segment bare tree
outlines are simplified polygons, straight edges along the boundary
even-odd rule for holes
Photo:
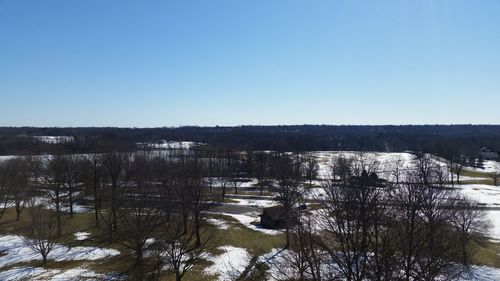
[[[3,163],[0,163],[0,214],[0,219],[2,218],[8,205],[10,197],[9,194],[7,187],[7,176],[5,166]]]
[[[62,234],[62,229],[61,218],[63,210],[62,209],[66,201],[67,196],[65,190],[66,190],[65,186],[66,182],[65,173],[66,166],[64,156],[57,154],[49,158],[45,168],[45,171],[43,176],[44,180],[44,183],[48,190],[47,195],[51,205],[53,206],[56,213],[57,235],[59,238]]]
[[[82,170],[82,162],[79,156],[75,155],[68,155],[64,157],[64,171],[65,185],[67,192],[67,196],[70,214],[70,217],[73,217],[74,211],[73,212],[74,200],[74,195],[76,191],[78,185],[81,179]]]
[[[31,220],[29,227],[29,233],[27,233],[30,238],[25,238],[26,242],[31,248],[42,256],[43,264],[45,264],[47,260],[49,254],[56,246],[56,237],[58,237],[58,232],[56,220],[54,216],[51,212],[47,210],[41,205],[37,205],[33,202],[31,202],[29,211]]]
[[[434,280],[438,278],[445,280],[456,278],[452,261],[456,253],[452,237],[452,227],[449,222],[452,220],[453,208],[451,208],[453,191],[434,184],[436,180],[434,176],[439,168],[430,161],[422,159],[417,164],[417,169],[413,171],[408,171],[406,183],[395,186],[391,193],[391,213],[396,251],[400,257],[397,264],[400,269],[400,278],[404,280]]]
[[[404,161],[402,157],[397,156],[397,157],[392,158],[389,164],[389,173],[388,173],[394,180],[396,184],[400,184],[401,178],[404,174]]]
[[[465,166],[461,163],[456,163],[455,166],[454,171],[457,175],[457,184],[460,184],[460,177],[464,167]]]
[[[184,169],[187,177],[185,182],[186,184],[185,188],[188,195],[188,201],[190,204],[190,208],[191,210],[195,236],[196,240],[196,245],[198,246],[202,244],[201,235],[201,230],[202,212],[206,206],[207,200],[205,189],[202,183],[203,168],[204,168],[201,162],[197,153],[193,153],[190,158],[186,159]]]
[[[83,166],[84,181],[89,191],[92,195],[94,203],[94,211],[95,223],[96,227],[100,227],[99,220],[99,210],[102,203],[101,202],[100,194],[102,187],[102,183],[104,176],[102,165],[101,158],[99,154],[91,154]]]
[[[311,217],[301,217],[295,225],[291,229],[291,243],[289,249],[281,252],[275,260],[270,262],[274,268],[279,271],[280,279],[285,278],[291,280],[301,280],[322,281],[322,266],[325,262],[325,252],[319,247],[317,233],[316,235]]]
[[[449,209],[451,192],[447,189],[437,188],[431,185],[426,185],[419,187],[424,190],[422,194],[421,211],[421,222],[424,228],[423,236],[425,243],[419,262],[420,276],[425,280],[434,280],[453,268],[452,258],[454,251],[454,247],[449,237],[450,229],[448,224],[451,219],[451,213]]]
[[[268,162],[269,154],[265,152],[261,151],[254,153],[254,162],[256,167],[254,169],[256,176],[258,181],[257,186],[260,192],[261,197],[265,188],[265,187],[270,185],[270,181],[268,178],[268,169],[269,171]]]
[[[127,153],[113,152],[109,152],[102,155],[102,162],[103,168],[106,172],[107,177],[109,180],[109,184],[103,189],[103,193],[101,197],[102,202],[106,204],[105,208],[100,208],[100,213],[102,220],[106,225],[106,230],[109,236],[109,242],[113,243],[113,235],[117,228],[118,215],[117,213],[123,202],[122,203],[123,192],[129,181],[131,173],[130,174],[131,155]]]
[[[28,160],[21,158],[12,158],[14,159],[7,160],[4,164],[4,178],[3,182],[5,190],[8,194],[8,195],[14,203],[16,214],[16,221],[19,221],[21,212],[23,211],[29,199],[30,172]]]
[[[233,177],[230,181],[230,184],[233,188],[234,194],[238,194],[238,188],[242,185],[241,178],[240,179],[237,175],[233,175]]]
[[[401,257],[400,266],[402,273],[402,279],[407,281],[412,280],[425,244],[425,240],[423,236],[424,228],[420,220],[420,208],[422,200],[422,191],[419,185],[411,182],[410,173],[407,176],[409,182],[397,186],[393,191],[391,195],[391,199],[395,205],[395,209],[393,213],[393,217],[396,222],[394,226],[395,238],[395,243]]]
[[[211,151],[208,152],[207,168],[205,169],[205,173],[206,177],[204,179],[205,184],[207,184],[209,188],[209,192],[212,193],[213,191],[213,185],[214,183],[217,170],[217,159],[215,154]]]
[[[338,273],[331,273],[338,278],[344,278],[348,280],[366,280],[373,276],[382,275],[377,270],[384,267],[375,263],[383,261],[381,257],[385,252],[381,250],[382,245],[378,244],[382,239],[377,236],[384,227],[383,223],[384,215],[381,208],[384,202],[383,190],[376,185],[375,178],[370,176],[367,171],[363,171],[360,176],[352,176],[347,179],[348,184],[339,186],[333,181],[325,183],[326,195],[321,201],[321,225],[324,232],[320,242],[322,249],[328,253],[328,258],[338,267]],[[348,172],[351,174],[356,172]]]
[[[184,276],[196,263],[205,258],[210,247],[210,243],[213,237],[211,233],[203,233],[202,239],[200,244],[197,244],[195,234],[191,231],[186,234],[182,234],[183,230],[182,222],[173,219],[165,226],[165,230],[163,238],[158,240],[150,247],[154,258],[156,261],[157,276],[160,275],[161,269],[166,268],[168,272],[172,272],[175,276],[175,281],[181,281]]]
[[[461,252],[461,260],[463,265],[468,268],[470,264],[470,259],[473,249],[470,244],[473,241],[477,241],[481,238],[486,235],[491,225],[484,210],[479,208],[479,204],[471,199],[461,196],[457,196],[454,201],[454,206],[451,219],[451,224],[455,230],[458,236],[458,240],[460,244]]]
[[[148,240],[154,237],[163,225],[164,217],[163,210],[155,206],[156,202],[149,195],[151,188],[142,187],[138,187],[129,196],[125,201],[125,206],[118,210],[118,221],[119,227],[116,231],[116,235],[119,239],[120,243],[126,247],[134,251],[135,255],[135,267],[139,269],[139,276],[143,276],[143,265],[144,253]]]
[[[494,169],[490,174],[490,176],[493,181],[493,185],[496,186],[498,185],[500,177],[500,165],[499,167],[497,163],[497,165]]]
[[[434,174],[433,177],[435,181],[436,181],[440,188],[444,188],[446,183],[447,183],[449,178],[450,178],[449,173],[450,173],[446,167],[439,165],[438,164],[434,170]]]
[[[295,176],[293,163],[290,158],[285,155],[281,155],[275,162],[275,170],[278,177],[277,181],[274,185],[273,190],[275,192],[277,201],[279,202],[283,209],[285,222],[286,238],[286,247],[290,246],[290,228],[292,224],[292,221],[296,216],[297,211],[296,206],[302,198],[302,189],[299,184],[299,180]]]
[[[231,181],[232,180],[231,176],[231,172],[232,168],[231,169],[232,161],[229,154],[230,153],[226,153],[222,152],[223,153],[219,153],[219,155],[217,158],[217,173],[218,175],[217,180],[220,185],[221,190],[222,200],[225,200],[227,186]]]
[[[306,157],[305,168],[305,174],[310,186],[312,186],[312,181],[316,179],[318,175],[319,167],[319,165],[317,159],[314,155],[308,155],[307,159]]]
[[[332,158],[331,167],[331,175],[329,175],[330,180],[335,182],[337,177],[339,177],[342,185],[347,185],[350,177],[351,177],[353,172],[352,170],[353,160],[352,158],[348,158],[343,155],[340,155],[333,159]]]

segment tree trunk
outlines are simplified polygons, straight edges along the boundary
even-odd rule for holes
[[[462,261],[464,266],[467,267],[469,266],[468,262],[467,249],[467,243],[464,241],[462,241]]]
[[[195,212],[195,226],[196,242],[196,246],[200,246],[201,245],[200,228],[200,223],[199,212],[197,209]]]
[[[142,246],[138,246],[136,249],[136,265],[138,266],[142,266],[143,254],[142,250]]]
[[[59,208],[56,209],[57,225],[57,236],[59,239],[62,235],[61,224],[61,214]]]
[[[182,235],[188,234],[187,233],[188,221],[188,216],[187,211],[183,211],[183,231]]]
[[[72,187],[70,187],[69,196],[70,213],[70,218],[74,217],[73,216],[73,196]]]
[[[94,188],[94,205],[95,221],[96,227],[99,227],[99,204],[97,194],[96,188]]]

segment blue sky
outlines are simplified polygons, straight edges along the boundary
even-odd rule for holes
[[[59,0],[0,0],[0,126],[133,126],[140,127],[194,125],[290,124],[438,124],[465,123],[500,124],[500,0],[396,0],[390,1],[324,0],[201,0],[197,1]]]

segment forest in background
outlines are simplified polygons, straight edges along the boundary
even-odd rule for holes
[[[432,153],[447,158],[462,155],[468,158],[478,158],[478,153],[481,147],[488,147],[500,151],[500,125],[443,125],[353,126],[308,125],[295,125],[291,126],[266,126],[204,127],[188,126],[182,127],[140,128],[89,127],[58,128],[54,127],[41,128],[35,127],[0,127],[0,155],[14,155],[50,153],[53,145],[33,138],[33,136],[72,136],[74,141],[63,144],[67,153],[88,153],[108,150],[109,146],[124,151],[132,151],[137,149],[137,143],[152,143],[164,140],[201,142],[216,148],[228,148],[242,150],[308,151],[372,151],[395,152],[410,151]]]

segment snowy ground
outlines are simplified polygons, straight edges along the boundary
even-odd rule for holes
[[[32,280],[44,280],[59,281],[82,280],[121,280],[120,276],[114,273],[102,274],[90,270],[83,267],[79,267],[67,270],[51,269],[46,269],[38,267],[14,267],[8,270],[0,272],[0,280],[9,281]]]
[[[478,172],[489,173],[499,173],[500,171],[500,162],[492,161],[493,160],[488,160],[483,162],[483,168],[467,167],[464,169]]]
[[[6,161],[17,157],[18,156],[7,155],[5,156],[0,156],[0,163],[4,161]]]
[[[178,149],[187,150],[192,148],[196,146],[203,145],[202,143],[198,143],[190,141],[170,141],[162,140],[162,141],[154,143],[138,143],[139,146],[156,149]]]
[[[209,223],[216,226],[218,230],[219,229],[222,230],[226,230],[230,228],[230,226],[226,221],[221,219],[210,218],[206,220]]]
[[[65,143],[69,143],[74,141],[74,137],[72,136],[34,136],[33,138],[37,139],[39,141],[50,144]]]
[[[232,200],[237,202],[233,203],[221,203],[227,205],[248,206],[258,208],[265,208],[274,206],[278,205],[278,202],[274,200],[270,199],[251,198],[250,196],[247,200],[247,198],[241,198],[228,197]]]
[[[478,202],[488,208],[490,208],[486,210],[488,217],[492,224],[492,228],[490,231],[490,236],[496,240],[500,240],[500,208],[500,187],[496,186],[487,185],[481,184],[466,184],[466,185],[455,186],[460,189],[461,193],[474,200]]]
[[[24,237],[16,235],[7,235],[3,236],[0,236],[0,251],[2,254],[0,257],[0,268],[22,262],[28,262],[42,259],[41,255],[30,247],[28,241]],[[48,254],[48,259],[57,261],[84,260],[88,260],[92,261],[99,260],[120,254],[120,252],[114,249],[91,247],[69,247],[59,244]]]
[[[208,260],[214,263],[210,266],[204,269],[204,273],[210,275],[218,275],[218,281],[227,281],[234,280],[241,275],[241,274],[249,264],[251,259],[250,255],[246,249],[230,246],[224,246],[217,248],[225,253],[224,254],[209,257]]]
[[[71,280],[108,280],[115,279],[119,276],[113,273],[104,275],[82,267],[65,270],[53,269],[46,269],[39,267],[21,266],[23,267],[16,266],[4,271],[3,268],[24,262],[40,261],[42,259],[40,254],[31,248],[27,239],[21,236],[15,235],[5,235],[0,237],[0,280],[52,280],[56,281]],[[121,253],[114,249],[91,247],[69,247],[59,244],[48,254],[48,260],[61,261],[96,261],[115,256]],[[87,235],[84,233],[75,233],[77,239]]]
[[[460,189],[461,193],[474,200],[488,207],[500,207],[500,187],[496,186],[481,184],[463,184],[465,185],[454,186]]]
[[[318,158],[319,166],[319,177],[326,180],[331,170],[331,163],[332,159],[336,159],[342,157],[355,159],[363,161],[366,164],[374,164],[381,173],[383,173],[392,165],[397,162],[405,169],[410,168],[413,164],[416,157],[415,155],[408,153],[395,153],[373,152],[339,151],[318,151],[310,153]]]
[[[75,234],[74,232],[75,240],[79,241],[83,241],[89,239],[90,233],[86,232],[76,232]]]
[[[41,205],[46,206],[44,207],[48,209],[55,210],[55,206],[49,198],[45,197],[34,197],[34,201],[35,205]],[[77,203],[73,203],[73,212],[76,213],[85,213],[90,211],[88,207],[81,205]],[[66,201],[61,207],[61,211],[65,212],[69,212],[70,210],[69,203],[68,205]],[[66,196],[65,193],[61,193],[60,197],[64,198]],[[77,196],[76,192],[75,194],[75,198]]]
[[[266,264],[269,268],[268,273],[270,277],[270,280],[283,280],[293,276],[293,272],[291,268],[285,264],[288,259],[286,255],[290,255],[290,250],[274,249],[272,251],[259,257],[258,262]],[[457,279],[455,281],[496,281],[500,280],[500,269],[484,266],[472,266],[470,271]],[[326,276],[326,272],[336,271],[334,267],[326,268],[321,267],[321,272]]]
[[[492,228],[490,231],[490,236],[494,239],[498,241],[500,241],[500,210],[487,210],[488,217],[492,224]]]
[[[396,165],[397,162],[403,170],[413,169],[415,166],[417,157],[410,153],[397,153],[375,152],[362,152],[348,151],[344,152],[338,151],[317,151],[310,154],[318,158],[319,164],[319,176],[323,179],[327,179],[331,169],[331,163],[332,159],[341,157],[359,160],[366,164],[373,164],[376,171],[385,178],[389,180],[393,180],[389,172],[392,166]],[[484,168],[464,167],[464,170],[476,171],[478,172],[487,173],[500,172],[500,162],[490,161],[484,161]],[[446,166],[446,160],[442,158],[432,155],[428,155],[433,162],[437,165]],[[461,176],[461,180],[476,180],[481,178]]]
[[[225,213],[211,213],[213,214],[222,215],[231,217],[235,219],[241,224],[245,227],[257,231],[267,234],[272,235],[277,235],[282,233],[282,232],[278,230],[266,229],[259,225],[260,220],[259,215],[260,213],[256,212],[252,212],[250,213],[237,214]]]

